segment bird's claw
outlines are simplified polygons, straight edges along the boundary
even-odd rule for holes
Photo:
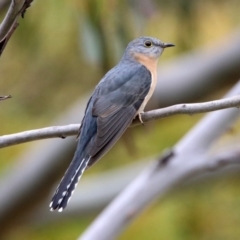
[[[138,116],[139,120],[143,126],[144,125],[144,121],[143,123],[142,116],[141,117],[142,113],[139,113]]]

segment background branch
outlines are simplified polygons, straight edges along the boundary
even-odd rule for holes
[[[1,55],[8,41],[12,35],[15,30],[18,26],[17,20],[20,15],[21,15],[23,18],[27,8],[31,6],[30,5],[33,0],[12,0],[8,10],[3,21],[0,26],[0,55]]]
[[[0,96],[0,101],[5,100],[11,98],[11,95],[6,95],[8,96]]]

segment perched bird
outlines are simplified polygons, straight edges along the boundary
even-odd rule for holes
[[[141,114],[146,104],[152,95],[156,85],[157,75],[157,61],[165,48],[174,46],[174,44],[168,43],[164,43],[155,38],[149,37],[141,37],[134,40],[129,43],[120,62],[105,75],[96,87],[85,109],[85,115],[80,126],[78,144],[73,159],[70,165],[57,188],[50,204],[50,211],[57,210],[60,212],[65,208],[84,170],[90,167],[98,160],[113,146],[126,130],[138,114],[141,121]]]

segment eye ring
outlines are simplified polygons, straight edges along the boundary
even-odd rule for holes
[[[153,46],[153,43],[150,41],[148,40],[144,42],[144,46],[149,48]]]

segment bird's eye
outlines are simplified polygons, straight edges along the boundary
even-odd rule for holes
[[[149,48],[150,47],[154,46],[153,45],[153,43],[152,42],[148,40],[149,41],[145,41],[144,46]]]

